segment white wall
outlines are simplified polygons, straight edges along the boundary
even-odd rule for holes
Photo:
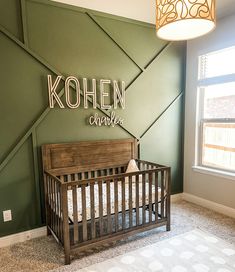
[[[187,58],[186,91],[185,122],[185,131],[184,176],[184,192],[224,205],[235,209],[235,179],[231,179],[215,176],[208,174],[197,172],[191,168],[194,164],[195,156],[195,141],[196,119],[196,108],[197,86],[198,63],[197,65],[198,56],[209,51],[216,50],[235,45],[235,15],[231,16],[218,21],[216,30],[208,35],[199,39],[194,40],[187,42]]]
[[[59,2],[72,5],[86,8],[95,10],[120,16],[145,22],[155,24],[156,20],[155,8],[156,4],[156,0],[51,0]],[[235,0],[216,0],[216,4],[217,8],[216,11],[219,18],[229,15],[234,14],[235,10]]]
[[[111,14],[120,16],[145,22],[155,24],[156,20],[155,9],[156,3],[155,5],[155,0],[115,0],[117,1],[111,0],[52,0],[59,2],[77,6],[95,10]]]

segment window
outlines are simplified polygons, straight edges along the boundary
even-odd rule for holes
[[[197,164],[200,166],[230,172],[235,172],[235,47],[231,47],[222,50],[208,53],[199,57],[198,88],[198,120],[199,126],[198,137]]]

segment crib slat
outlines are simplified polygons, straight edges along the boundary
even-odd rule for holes
[[[51,186],[51,178],[49,177],[48,187],[49,189],[49,195],[50,211],[50,226],[53,230],[53,198]]]
[[[157,224],[158,222],[158,171],[156,171],[155,174],[155,220]]]
[[[77,243],[78,241],[78,215],[77,198],[77,186],[73,186],[72,188],[73,202],[73,222],[74,238],[74,243]]]
[[[123,178],[122,181],[122,229],[125,229],[126,222],[125,218],[126,220],[125,215],[126,210],[125,207],[125,178]]]
[[[68,200],[67,193],[68,189],[66,184],[63,184],[61,188],[62,196],[62,202],[63,220],[63,243],[65,254],[65,263],[70,263],[70,257],[69,253],[70,249],[70,241],[69,228],[68,211]]]
[[[94,178],[98,177],[98,171],[96,169],[94,172]]]
[[[140,225],[139,224],[139,175],[136,175],[136,226]]]
[[[58,231],[57,220],[57,206],[56,191],[55,182],[52,178],[52,183],[54,195],[54,221],[55,227],[54,225],[54,230],[56,234],[57,235],[58,235]]]
[[[51,198],[50,196],[51,200],[51,225],[53,231],[54,229],[54,198],[53,189],[52,182],[52,178],[50,178],[50,186]]]
[[[128,180],[129,178],[129,227],[131,228],[133,224],[132,219],[132,176],[129,176]]]
[[[81,180],[84,180],[85,178],[85,173],[83,171],[81,174]]]
[[[145,186],[146,180],[146,176],[147,175],[143,174],[142,179],[142,224],[145,224],[146,222],[146,218],[145,213],[146,205],[145,207],[146,203],[146,193]]]
[[[167,176],[168,174],[166,169],[164,172],[164,190],[166,194],[167,190],[167,184],[166,186],[167,180]],[[167,214],[167,207],[166,202],[167,204],[167,200],[164,196],[164,218],[166,218]],[[165,194],[164,195],[165,197]]]
[[[57,236],[58,236],[59,228],[58,212],[58,208],[57,193],[57,189],[55,180],[53,180],[54,193],[55,205],[54,211],[55,215],[55,231]]]
[[[59,208],[60,212],[60,238],[62,242],[63,240],[63,224],[62,209],[62,203],[63,205],[62,198],[62,187],[60,184],[59,189],[59,195],[60,207],[59,205],[60,209]]]
[[[149,222],[152,222],[152,173],[149,173]]]
[[[114,194],[115,210],[115,230],[117,233],[118,229],[118,182],[115,178],[114,180]]]
[[[60,236],[60,213],[59,206],[60,208],[59,193],[59,184],[58,182],[54,183],[56,184],[56,201],[57,205],[56,203],[57,207],[57,223],[58,235],[58,239]]]
[[[55,182],[55,186],[56,198],[56,210],[57,226],[57,236],[59,240],[60,238],[60,207],[59,192],[59,183]]]
[[[90,186],[90,203],[91,207],[89,208],[91,208],[90,213],[91,211],[91,235],[92,239],[94,239],[96,235],[95,228],[95,206],[94,191],[94,183],[91,183]]]
[[[47,187],[47,205],[46,203],[47,209],[47,222],[48,226],[52,227],[51,226],[51,197],[50,182],[50,178],[51,177],[47,176],[46,189]]]
[[[103,234],[103,198],[102,187],[102,183],[103,181],[102,180],[98,182],[99,194],[99,220],[100,236],[104,235]]]
[[[88,179],[91,179],[91,171],[88,171]]]
[[[52,222],[52,230],[55,231],[55,213],[54,206],[55,208],[54,201],[54,194],[53,185],[53,181],[51,177],[50,179],[50,183],[51,197],[51,201],[52,199],[51,204],[52,214],[51,212],[52,219],[51,224]]]
[[[164,182],[165,174],[164,170],[162,171],[161,172],[161,217],[163,220],[164,216]]]
[[[86,241],[87,239],[87,223],[86,206],[86,193],[85,188],[86,188],[84,184],[81,185],[82,199],[82,223],[83,237],[83,241]]]
[[[107,201],[106,199],[107,205],[107,227],[108,229],[107,228],[108,233],[111,233],[112,230],[111,225],[111,208],[110,193],[110,180],[107,180],[106,183],[106,193]]]
[[[166,210],[167,224],[167,231],[170,231],[170,226],[171,222],[170,215],[170,211],[171,207],[170,206],[171,190],[171,174],[170,169],[167,170],[166,185],[167,188],[166,193],[166,198],[167,196],[166,202],[166,206],[167,212]]]

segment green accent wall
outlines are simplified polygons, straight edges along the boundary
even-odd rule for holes
[[[4,27],[7,31],[9,31],[17,38],[21,41],[23,40],[23,33],[21,15],[21,10],[20,1],[18,0],[1,0],[0,3],[0,25]]]
[[[74,7],[45,0],[1,0],[0,5],[0,78],[1,82],[0,93],[0,236],[11,234],[39,227],[44,225],[44,212],[40,145],[47,143],[107,139],[117,139],[133,137],[140,141],[139,153],[140,158],[172,166],[172,193],[182,192],[182,159],[184,87],[185,43],[168,43],[157,38],[153,25],[81,8]],[[65,76],[72,75],[80,78],[122,80],[126,81],[126,108],[115,112],[125,120],[123,126],[109,127],[92,127],[88,125],[87,120],[91,114],[97,113],[102,116],[110,113],[99,109],[93,110],[91,104],[89,109],[85,110],[82,102],[78,109],[48,109],[47,74],[52,74],[54,79],[59,74]],[[3,223],[2,210],[12,209],[13,221]],[[59,87],[63,98],[63,81]]]

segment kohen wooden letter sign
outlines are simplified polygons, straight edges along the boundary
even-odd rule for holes
[[[80,84],[79,79],[73,76],[67,77],[64,82],[65,98],[65,105],[59,97],[57,90],[61,82],[62,76],[57,76],[54,82],[52,80],[52,75],[47,76],[48,81],[48,85],[49,107],[54,108],[56,104],[62,109],[64,109],[66,104],[67,108],[75,109],[80,106],[81,98],[81,92],[83,95],[84,109],[88,109],[88,101],[92,104],[93,109],[97,109],[97,100],[101,101],[100,102],[100,108],[103,110],[107,110],[116,109],[120,107],[125,110],[125,82],[123,81],[119,84],[117,80],[101,79],[100,80],[92,79],[90,82],[85,78],[82,79],[82,90]],[[105,125],[110,126],[114,126],[117,124],[123,124],[123,119],[115,115],[115,112],[111,112],[110,117],[103,116],[99,116],[97,113],[89,118],[89,124],[99,126]],[[110,103],[105,102],[109,97],[109,101],[114,100]],[[91,86],[91,89],[88,88]],[[99,91],[98,93],[97,88]]]

